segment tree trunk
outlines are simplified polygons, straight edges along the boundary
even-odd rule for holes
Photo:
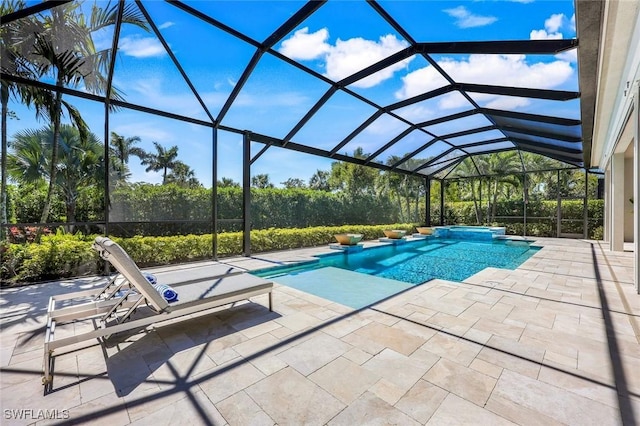
[[[399,191],[395,191],[396,193],[398,205],[398,210],[400,222],[404,222],[404,215],[402,202],[402,198]]]
[[[0,224],[8,224],[7,201],[7,189],[6,185],[7,177],[7,126],[8,104],[9,92],[5,84],[2,84],[0,97],[1,96],[2,109],[1,128],[1,158],[0,171],[1,175],[0,192]],[[4,241],[6,238],[6,228],[0,228],[0,241]]]
[[[56,94],[55,100],[53,122],[53,132],[52,149],[50,170],[49,183],[47,194],[40,222],[42,225],[48,221],[52,198],[55,186],[55,182],[57,177],[58,145],[58,140],[60,131],[61,111],[61,102],[62,94],[59,90]],[[36,238],[36,243],[40,242],[42,231],[42,227],[38,227]],[[62,88],[62,80],[59,76],[57,86]]]
[[[72,223],[76,221],[77,197],[76,195],[68,194],[66,198],[66,208],[67,222]],[[74,225],[70,223],[67,227],[67,232],[73,233],[74,229]]]
[[[493,223],[495,221],[496,211],[497,202],[498,190],[498,179],[495,180],[492,207],[492,213],[491,218]]]
[[[486,187],[487,191],[487,210],[486,214],[487,222],[488,224],[491,220],[491,202],[492,198],[491,187],[491,180],[489,179]]]
[[[411,221],[411,198],[407,187],[407,183],[405,180],[404,185],[404,189],[405,189],[404,193],[404,197],[406,202],[407,214],[406,219],[407,219],[405,223],[407,223]]]
[[[426,211],[425,213],[424,222],[420,217],[420,211],[419,207],[421,195],[420,197],[421,192],[420,189],[423,186],[419,184],[417,189],[416,187],[415,196],[415,209],[414,207],[415,214],[414,218],[416,223],[425,223],[426,225]],[[425,189],[425,197],[426,195],[426,187]]]
[[[480,226],[480,212],[475,190],[475,182],[473,179],[469,182],[471,183],[471,189],[472,197],[474,205],[476,219],[476,223]]]

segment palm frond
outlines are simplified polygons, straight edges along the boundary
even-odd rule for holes
[[[73,124],[76,129],[78,130],[81,140],[86,140],[88,137],[90,132],[89,127],[82,117],[79,110],[75,107],[69,103],[62,99],[62,103],[66,109]]]
[[[119,1],[112,5],[110,1],[104,8],[99,7],[96,5],[93,6],[91,16],[91,28],[94,30],[98,30],[115,24],[119,5]],[[122,21],[123,23],[132,24],[146,31],[149,31],[148,23],[138,7],[133,3],[129,3],[124,6]]]

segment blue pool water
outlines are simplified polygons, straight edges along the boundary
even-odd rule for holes
[[[292,267],[279,267],[266,269],[254,272],[255,274],[298,289],[356,308],[363,307],[411,287],[436,278],[453,281],[461,281],[488,267],[515,269],[538,250],[527,242],[503,240],[487,241],[470,241],[429,238],[400,245],[392,245],[367,249],[354,253],[338,253],[320,256],[318,261]]]

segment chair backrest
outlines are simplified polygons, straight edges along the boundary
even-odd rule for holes
[[[100,255],[104,259],[110,262],[148,302],[153,308],[159,312],[166,310],[169,306],[168,302],[160,295],[144,276],[137,266],[122,247],[107,237],[96,237],[93,247]]]

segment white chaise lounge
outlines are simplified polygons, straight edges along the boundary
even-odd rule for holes
[[[258,295],[269,294],[269,310],[272,310],[272,293],[273,283],[246,273],[240,269],[220,264],[184,269],[178,267],[173,271],[156,274],[159,283],[172,286],[178,294],[178,301],[169,304],[151,284],[124,250],[116,243],[105,237],[97,237],[92,247],[99,252],[101,257],[111,263],[118,272],[103,288],[50,297],[48,308],[46,332],[44,345],[43,384],[50,384],[52,380],[52,355],[56,349],[82,342],[102,338],[117,333],[134,329],[140,329],[153,324],[247,299]],[[55,329],[62,324],[85,319],[95,319],[99,325],[97,329],[69,337],[55,340]],[[145,315],[133,315],[146,306]]]

